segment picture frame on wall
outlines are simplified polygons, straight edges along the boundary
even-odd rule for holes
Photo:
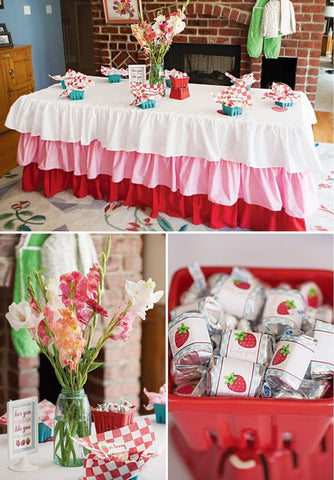
[[[6,31],[8,32],[0,32],[0,48],[3,47],[9,47],[13,46],[12,38],[10,32]]]
[[[0,9],[4,9],[4,0],[0,0]]]
[[[7,27],[5,23],[0,23],[0,34],[3,34],[8,32]]]
[[[107,23],[128,23],[137,22],[140,20],[140,16],[142,16],[142,7],[141,0],[103,0],[103,4],[106,22]]]

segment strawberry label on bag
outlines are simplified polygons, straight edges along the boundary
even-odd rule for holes
[[[334,366],[334,326],[321,322],[317,321],[314,330],[314,336],[318,342],[313,356],[312,361],[318,362],[329,366]]]
[[[241,319],[244,315],[245,307],[253,287],[254,287],[254,282],[251,280],[247,281],[237,278],[233,277],[229,277],[225,282],[220,289],[218,293],[218,301],[222,304],[225,311],[232,313]]]
[[[240,330],[226,330],[223,334],[220,349],[220,355],[224,357],[229,357],[261,364],[268,364],[272,348],[269,337],[267,334],[253,332],[248,332]]]
[[[212,349],[209,335],[207,327],[207,323],[205,315],[194,312],[190,312],[181,315],[172,321],[169,325],[169,340],[173,356],[179,358],[182,354],[190,351],[193,349],[196,350],[196,346],[201,345],[208,345],[210,350]]]
[[[289,322],[293,322],[300,330],[302,322],[302,317],[304,313],[304,301],[301,295],[297,292],[286,290],[275,289],[271,291],[266,303],[263,317],[266,319],[276,318],[280,319],[281,318]]]
[[[268,368],[267,375],[268,379],[272,375],[274,376],[278,375],[282,382],[296,389],[298,389],[304,377],[309,364],[313,356],[315,345],[309,347],[301,343],[291,340],[293,341],[279,341],[276,347],[276,351]]]
[[[240,360],[234,358],[224,357],[217,357],[215,365],[211,372],[211,395],[216,396],[232,396],[253,397],[260,382],[261,377],[259,373],[260,368],[264,368],[252,362]]]

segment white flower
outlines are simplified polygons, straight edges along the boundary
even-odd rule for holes
[[[184,21],[182,21],[180,17],[176,15],[173,15],[168,19],[167,24],[172,30],[174,36],[183,31],[186,25]]]
[[[166,18],[164,15],[160,14],[155,18],[155,23],[160,25],[161,24],[165,22]]]
[[[43,317],[42,315],[35,314],[27,301],[22,301],[18,304],[12,303],[9,307],[8,311],[5,316],[14,330],[18,330],[21,328],[26,328],[28,329],[37,327]]]
[[[49,308],[57,312],[59,309],[64,307],[63,303],[61,299],[61,291],[57,280],[53,278],[50,278],[45,286],[46,290],[46,298]]]
[[[125,290],[129,298],[132,303],[131,309],[136,312],[137,315],[144,320],[146,311],[153,308],[155,303],[159,301],[163,294],[163,291],[154,292],[156,285],[154,281],[153,282],[151,278],[147,281],[141,280],[137,282],[133,282],[127,280],[125,286]]]

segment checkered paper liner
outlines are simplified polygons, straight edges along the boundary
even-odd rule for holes
[[[147,99],[156,99],[161,98],[164,92],[164,88],[165,88],[163,84],[153,85],[145,85],[141,83],[131,82],[130,85],[130,92],[135,98],[130,105],[133,106],[137,106],[144,103]]]
[[[94,84],[94,81],[88,78],[87,76],[77,72],[77,76],[73,78],[67,79],[66,78],[65,83],[66,89],[61,92],[60,96],[69,96],[69,94],[73,91],[78,91],[86,90],[86,89]]]
[[[165,404],[166,402],[166,385],[164,384],[165,385],[161,386],[158,393],[153,392],[149,392],[145,387],[143,390],[145,394],[148,398],[148,403],[149,404],[145,405],[146,410],[151,410],[154,408],[154,404]]]
[[[270,91],[264,93],[262,99],[269,98],[273,99],[273,100],[285,103],[290,102],[292,102],[297,99],[300,98],[300,94],[297,93],[293,90],[286,84],[272,82],[272,86]]]
[[[226,76],[232,80],[230,81],[237,83],[241,81],[244,81],[247,86],[251,85],[256,82],[255,78],[253,73],[246,74],[242,76],[240,77],[242,78],[238,78],[234,76],[228,72],[225,72],[225,76]]]
[[[101,73],[106,76],[113,75],[120,75],[124,77],[128,76],[128,70],[123,68],[119,69],[112,67],[101,66]]]
[[[45,424],[53,430],[54,423],[55,407],[52,403],[45,399],[43,401],[39,402],[38,407],[38,422],[41,422]],[[0,424],[5,425],[7,424],[7,413],[6,413],[0,417]]]
[[[92,452],[85,458],[84,465],[85,474],[79,480],[128,480],[137,475],[144,467],[150,458],[157,453],[148,450],[155,443],[155,435],[150,422],[147,418],[139,418],[136,422],[118,429],[82,438],[75,438],[76,441]],[[115,444],[116,448],[122,449],[127,448],[130,457],[125,461],[111,460],[109,455],[112,450],[109,444]]]
[[[252,106],[252,99],[251,94],[244,80],[241,80],[233,85],[222,90],[219,95],[212,93],[211,94],[217,103],[222,104],[228,107],[239,107]]]
[[[169,79],[170,77],[177,78],[185,78],[189,75],[186,73],[182,72],[175,69],[171,69],[173,70],[165,70],[165,79]]]
[[[49,73],[49,77],[57,81],[61,81],[64,80],[64,81],[76,78],[77,75],[84,75],[72,69],[68,69],[64,75],[50,75]]]

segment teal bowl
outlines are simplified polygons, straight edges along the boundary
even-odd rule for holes
[[[157,423],[160,423],[165,424],[166,422],[166,405],[164,404],[153,404],[154,409]]]
[[[73,90],[75,91],[71,91],[69,95],[71,101],[72,100],[82,100],[84,97],[84,90]]]
[[[171,88],[171,83],[170,79],[166,79],[165,82],[167,87],[170,88]]]
[[[140,108],[145,109],[154,108],[156,105],[156,101],[154,100],[149,99],[147,100],[143,103],[139,105]]]
[[[237,116],[242,114],[243,109],[239,107],[230,107],[223,105],[222,104],[222,109],[224,114],[226,114],[230,116]]]
[[[285,107],[289,107],[293,106],[294,102],[285,102],[275,101],[275,104],[279,106],[284,108]]]
[[[39,422],[38,425],[38,439],[39,443],[43,443],[44,442],[50,438],[52,434],[52,432],[51,428],[42,422]]]
[[[109,83],[119,83],[121,80],[121,75],[120,75],[114,74],[116,75],[109,75],[108,77]]]

